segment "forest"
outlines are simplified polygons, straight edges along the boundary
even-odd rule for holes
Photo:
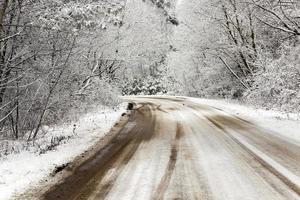
[[[10,139],[32,141],[39,137],[40,129],[45,125],[50,125],[77,119],[81,114],[89,111],[100,105],[112,107],[120,103],[119,95],[150,95],[161,94],[213,98],[235,99],[241,102],[265,108],[291,112],[300,112],[300,94],[300,2],[296,0],[127,0],[1,0],[0,7],[0,139]]]

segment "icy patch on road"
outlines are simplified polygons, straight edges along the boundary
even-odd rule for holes
[[[116,109],[100,108],[83,116],[76,122],[71,122],[73,123],[57,126],[49,127],[45,136],[39,139],[38,143],[49,143],[53,137],[62,136],[69,139],[65,140],[54,149],[41,154],[37,151],[32,150],[23,150],[15,154],[11,154],[0,158],[0,200],[11,199],[15,193],[19,193],[38,183],[42,179],[47,177],[57,166],[60,166],[70,162],[77,156],[82,153],[94,144],[108,132],[113,125],[125,110],[125,104],[121,104],[119,108]],[[75,123],[77,127],[73,127]]]
[[[273,133],[286,138],[300,144],[300,113],[285,113],[277,111],[269,110],[258,109],[251,107],[241,105],[236,102],[234,102],[227,100],[202,99],[196,98],[191,98],[185,97],[189,100],[193,102],[210,106],[221,110],[230,114],[232,114],[247,120],[251,121],[260,126],[264,128],[272,131]]]

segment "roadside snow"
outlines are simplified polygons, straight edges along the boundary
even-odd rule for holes
[[[27,150],[22,149],[20,152],[8,155],[9,156],[0,157],[0,200],[10,199],[15,193],[19,193],[27,189],[31,186],[38,183],[42,179],[50,174],[54,170],[56,166],[60,166],[69,162],[77,156],[81,154],[105,135],[125,110],[125,104],[122,104],[118,109],[114,110],[115,109],[100,108],[83,116],[76,122],[70,124],[51,127],[47,127],[47,133],[44,137],[39,139],[38,143],[49,142],[55,137],[62,137],[64,138],[61,143],[52,150],[43,153],[31,150],[34,148]]]
[[[232,101],[228,100],[201,99],[197,98],[189,98],[187,97],[190,101],[201,104],[205,104],[222,110],[228,113],[233,114],[242,118],[247,119],[266,129],[271,130],[275,134],[279,136],[300,144],[300,113],[285,113],[276,111],[259,109],[247,106],[244,106]]]

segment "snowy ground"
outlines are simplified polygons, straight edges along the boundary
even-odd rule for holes
[[[278,136],[282,136],[289,139],[294,142],[300,144],[300,113],[285,113],[276,111],[259,109],[248,106],[244,106],[232,101],[228,100],[199,99],[197,98],[188,98],[192,101],[197,103],[206,104],[213,107],[217,108],[229,113],[251,121],[266,129],[271,130],[274,134],[278,134]]]
[[[27,189],[30,185],[34,185],[43,178],[49,175],[54,170],[56,166],[60,166],[71,161],[78,155],[82,153],[105,135],[125,110],[125,104],[121,104],[117,109],[100,108],[83,116],[76,122],[58,126],[44,128],[44,137],[38,138],[34,146],[25,142],[5,141],[8,145],[2,145],[2,156],[0,159],[0,200],[10,199],[14,193],[18,193]],[[3,150],[4,146],[15,146],[15,149]],[[7,156],[3,156],[3,151],[9,151]],[[51,147],[53,143],[58,146]],[[13,150],[16,152],[12,153]]]

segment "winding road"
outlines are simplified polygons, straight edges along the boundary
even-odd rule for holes
[[[160,199],[205,200],[277,200],[300,199],[300,146],[276,135],[247,121],[213,107],[196,103],[184,98],[174,97],[126,97],[125,100],[136,104],[136,108],[131,114],[128,121],[115,138],[88,161],[78,168],[73,174],[44,194],[43,198],[48,200],[61,199],[82,199],[135,200]]]

